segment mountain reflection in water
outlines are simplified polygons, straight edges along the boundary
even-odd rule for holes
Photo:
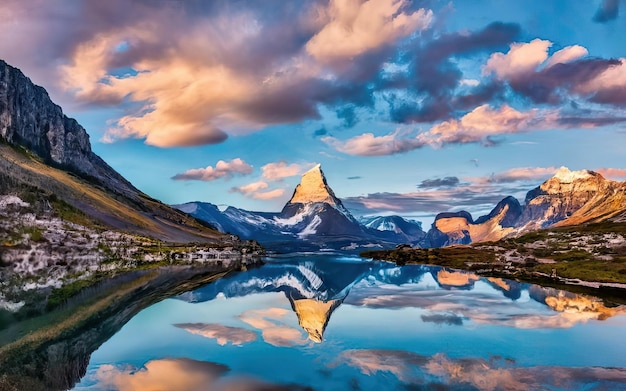
[[[92,355],[86,375],[75,390],[147,390],[159,387],[170,390],[330,390],[359,389],[528,390],[626,389],[626,343],[622,337],[626,327],[626,312],[624,306],[610,306],[596,298],[544,287],[496,278],[482,278],[473,274],[432,266],[403,266],[327,256],[305,257],[273,260],[259,268],[232,274],[199,288],[153,305],[141,312]]]

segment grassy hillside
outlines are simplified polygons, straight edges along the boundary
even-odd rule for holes
[[[62,218],[84,225],[105,227],[172,242],[214,242],[219,240],[223,235],[204,223],[184,213],[174,209],[140,192],[133,194],[122,194],[103,187],[93,181],[45,164],[37,157],[24,149],[3,143],[0,147],[0,194],[13,194],[34,205],[40,209],[51,208]]]

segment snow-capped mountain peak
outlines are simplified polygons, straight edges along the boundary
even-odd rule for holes
[[[563,166],[558,170],[553,177],[563,183],[570,183],[580,179],[586,179],[592,177],[593,175],[589,170],[585,170],[573,171],[569,170],[567,167]]]
[[[299,203],[303,204],[314,203],[326,203],[332,206],[336,206],[341,205],[341,203],[334,194],[332,190],[328,185],[320,164],[318,164],[302,175],[301,183],[296,188],[294,194],[289,202],[290,204]]]

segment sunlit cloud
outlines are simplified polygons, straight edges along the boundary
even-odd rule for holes
[[[222,160],[218,161],[215,167],[209,166],[205,168],[191,169],[182,173],[177,174],[171,178],[175,180],[188,181],[192,180],[203,181],[212,181],[221,178],[230,178],[237,174],[242,175],[247,175],[252,173],[253,167],[241,159],[239,157],[228,162]]]
[[[279,181],[285,178],[295,176],[299,174],[304,170],[304,166],[297,164],[288,164],[284,161],[280,161],[278,162],[268,163],[262,167],[262,177],[267,180],[272,181]]]
[[[332,0],[322,16],[328,20],[324,27],[306,44],[306,51],[323,64],[339,64],[363,54],[391,44],[399,39],[429,26],[433,17],[432,11],[423,9],[412,12],[405,12],[404,8],[410,3],[405,0],[368,0],[364,1],[344,0]]]
[[[307,340],[303,336],[301,331],[285,324],[283,318],[292,312],[282,308],[270,308],[263,310],[253,310],[247,311],[240,315],[239,319],[253,327],[262,331],[263,340],[270,345],[281,347],[287,347],[307,344]]]
[[[229,343],[236,345],[242,345],[246,343],[255,341],[257,337],[256,333],[249,330],[237,327],[226,326],[219,324],[197,323],[185,323],[181,324],[175,324],[174,326],[182,329],[190,333],[202,336],[211,339],[215,339],[219,345],[223,346]]]
[[[111,365],[104,365],[100,366],[95,376],[98,386],[102,389],[115,389],[121,391],[146,391],[158,389],[165,389],[174,391],[211,390],[219,378],[230,369],[224,365],[182,358],[180,359],[165,359],[148,361],[142,368],[124,367],[118,367]]]
[[[425,143],[417,139],[400,136],[398,132],[382,136],[376,136],[372,133],[366,133],[344,141],[339,140],[333,137],[323,137],[321,140],[338,151],[349,155],[366,156],[381,156],[407,152],[422,147]]]
[[[612,179],[615,180],[625,180],[626,178],[626,169],[616,168],[601,168],[594,170],[599,173],[606,178]]]
[[[259,181],[257,182],[249,183],[249,184],[237,187],[232,187],[230,191],[242,194],[247,197],[260,200],[267,200],[276,198],[280,197],[284,194],[285,190],[283,189],[275,189],[266,191],[262,191],[269,187],[269,184],[263,181]]]
[[[117,366],[106,364],[99,367],[94,375],[87,375],[87,380],[94,383],[89,388],[101,390],[134,391],[152,391],[157,390],[180,391],[260,391],[265,390],[288,391],[301,391],[310,390],[310,388],[296,384],[272,384],[249,377],[235,376],[225,376],[230,370],[226,365],[184,358],[166,359],[154,359],[139,367],[124,365]]]

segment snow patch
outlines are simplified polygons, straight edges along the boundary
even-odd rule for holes
[[[570,183],[580,179],[585,179],[593,176],[591,174],[588,170],[570,171],[567,167],[563,166],[555,173],[554,178],[555,178],[564,183]]]
[[[316,230],[318,226],[322,223],[322,220],[317,214],[313,219],[298,235],[299,238],[303,238],[307,236],[316,234]]]
[[[176,208],[186,213],[190,213],[189,214],[196,212],[198,208],[198,205],[195,203],[186,203],[188,204],[174,205],[174,208]]]

